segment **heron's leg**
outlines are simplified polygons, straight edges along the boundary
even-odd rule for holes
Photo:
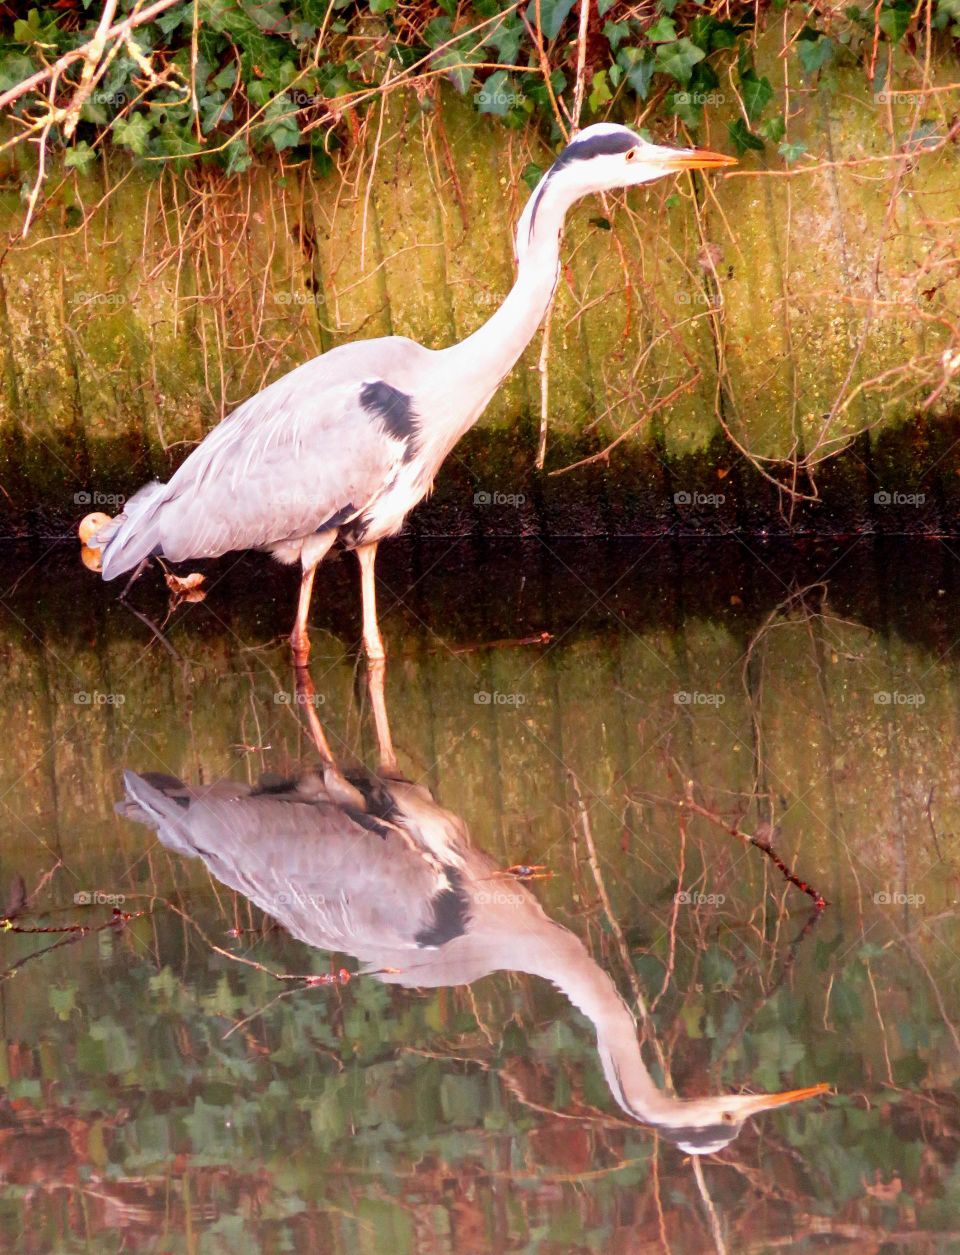
[[[144,558],[136,567],[123,589],[118,600],[124,602],[132,586],[149,564],[149,558]]]
[[[305,667],[309,656],[310,644],[307,629],[307,620],[310,608],[316,563],[303,568],[296,619],[290,637],[290,641],[294,657],[294,661],[297,668]]]
[[[356,550],[361,569],[361,582],[363,617],[363,637],[366,655],[370,663],[383,662],[386,656],[377,621],[374,566],[377,548],[377,542],[360,546]]]
[[[310,734],[321,758],[326,763],[334,764],[335,760],[319,719],[317,711],[316,691],[309,672],[306,667],[298,664],[295,668],[295,689],[298,706],[305,711]]]
[[[394,773],[397,769],[397,761],[389,724],[384,693],[386,669],[386,660],[372,661],[368,667],[368,686],[379,748],[380,770],[386,773]]]

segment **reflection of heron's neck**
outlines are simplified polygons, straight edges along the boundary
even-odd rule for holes
[[[549,929],[545,928],[534,937],[524,937],[516,969],[546,978],[555,984],[594,1025],[603,1069],[612,1094],[620,1106],[632,1116],[656,1124],[661,1116],[671,1111],[677,1103],[658,1088],[644,1065],[634,1018],[609,976],[592,959],[579,939],[567,930],[551,922]]]

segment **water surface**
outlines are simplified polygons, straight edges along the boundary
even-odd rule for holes
[[[11,551],[0,573],[2,713],[0,907],[18,928],[85,929],[3,934],[0,1167],[5,1244],[21,1251],[670,1251],[810,1249],[956,1250],[960,1241],[957,945],[959,556],[950,543],[822,545],[512,542],[482,547],[438,541],[383,548],[381,605],[389,660],[385,698],[401,771],[460,822],[489,861],[496,893],[533,896],[645,1021],[642,1056],[654,1077],[684,1098],[831,1083],[832,1094],[757,1117],[696,1176],[689,1156],[620,1111],[602,1070],[593,1023],[546,979],[512,970],[436,987],[402,988],[362,974],[360,958],[299,942],[201,858],[186,858],[115,807],[124,797],[124,772],[166,774],[192,786],[301,778],[319,765],[284,645],[295,594],[290,574],[256,558],[210,564],[207,601],[167,613],[166,591],[155,577],[135,588],[132,612],[78,566],[73,549]],[[377,739],[358,655],[359,611],[355,567],[345,559],[322,570],[313,615],[315,709],[341,763],[377,768]],[[757,836],[811,889],[805,892],[741,834]],[[501,872],[540,864],[546,877],[522,882]]]

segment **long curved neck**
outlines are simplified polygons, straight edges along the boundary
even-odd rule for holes
[[[660,1090],[650,1075],[643,1061],[634,1018],[608,974],[598,966],[575,935],[551,921],[549,929],[538,930],[538,935],[523,937],[524,957],[515,968],[548,979],[592,1022],[596,1030],[598,1050],[606,1079],[614,1099],[630,1116],[655,1125],[676,1109],[679,1102]]]
[[[503,379],[514,366],[543,320],[557,283],[560,261],[560,241],[565,213],[577,196],[559,180],[551,180],[549,172],[535,190],[519,224],[517,242],[518,270],[515,283],[502,304],[480,328],[458,344],[442,351],[456,395],[450,411],[456,414],[450,434],[456,440],[478,419]],[[455,402],[466,396],[472,399],[466,411]],[[535,217],[530,211],[536,205]]]

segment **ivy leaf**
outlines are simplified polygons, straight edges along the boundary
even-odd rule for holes
[[[261,126],[262,131],[272,144],[276,151],[280,152],[300,144],[301,137],[292,102],[285,93],[272,100],[267,106]]]
[[[913,12],[912,6],[897,5],[885,6],[881,9],[878,20],[879,27],[893,43],[899,42],[910,25]]]
[[[525,29],[522,22],[515,14],[511,14],[508,18],[498,24],[491,34],[486,37],[485,42],[496,50],[499,61],[511,64],[517,64],[521,44]]]
[[[646,38],[652,43],[662,43],[673,42],[677,37],[676,25],[671,18],[662,14],[645,32]]]
[[[114,141],[119,144],[130,149],[135,155],[142,156],[146,150],[147,142],[151,128],[151,123],[146,114],[138,112],[130,115],[127,119],[117,118],[112,127]]]
[[[541,31],[550,42],[556,38],[563,24],[573,7],[574,0],[539,0]],[[526,12],[527,19],[533,24],[537,19],[538,0],[531,0]]]
[[[760,133],[768,140],[773,143],[779,143],[784,137],[786,129],[786,123],[783,115],[777,115],[766,120],[760,127]]]
[[[252,163],[252,157],[248,151],[244,142],[240,139],[236,139],[228,144],[223,154],[225,161],[225,170],[228,175],[240,174],[247,170]]]
[[[696,129],[702,121],[702,105],[696,94],[685,91],[675,91],[667,94],[665,102],[666,112],[678,117],[691,129]]]
[[[461,94],[466,94],[474,75],[474,69],[472,65],[464,63],[470,54],[459,51],[455,48],[451,48],[433,57],[433,64],[438,68],[447,71],[447,77],[457,91]]]
[[[749,120],[754,123],[773,96],[773,89],[768,78],[759,78],[753,68],[741,73],[740,79],[742,88],[744,104]]]
[[[604,69],[593,74],[588,102],[592,112],[597,112],[613,98],[607,80],[607,73]]]
[[[654,55],[648,50],[642,50],[632,45],[620,49],[617,55],[617,64],[624,72],[631,87],[642,100],[646,99],[655,68]]]
[[[613,6],[616,0],[599,0],[598,7],[598,16],[603,17]]]
[[[829,63],[833,56],[834,48],[834,43],[832,39],[822,35],[817,31],[807,27],[801,33],[801,37],[797,42],[796,46],[801,65],[806,75],[811,76]]]
[[[807,146],[801,142],[784,142],[779,145],[778,151],[786,163],[790,164],[794,162],[807,151]]]
[[[96,160],[97,155],[86,141],[82,141],[67,150],[64,160],[65,168],[77,170],[81,175],[86,174],[89,168]]]
[[[533,191],[543,176],[544,172],[542,167],[535,163],[528,163],[521,173],[521,180]]]
[[[187,22],[192,16],[189,5],[185,3],[173,8],[160,15],[156,20],[156,24],[164,35],[169,35],[181,25]]]
[[[505,116],[517,96],[513,89],[506,71],[497,71],[486,80],[475,97],[476,105],[479,112],[501,116]]]
[[[728,126],[729,137],[735,146],[739,156],[743,155],[749,150],[763,151],[765,146],[763,140],[751,132],[742,118],[738,118]]]
[[[610,22],[606,22],[603,28],[603,34],[607,39],[611,49],[615,52],[624,39],[630,32],[630,22],[624,22],[616,23]]]
[[[673,43],[660,45],[656,48],[655,59],[656,69],[671,76],[684,86],[688,85],[693,71],[693,67],[705,58],[705,53],[687,38],[682,38]]]
[[[212,84],[216,89],[225,90],[232,87],[236,81],[237,75],[237,66],[235,61],[231,61],[228,65],[217,74],[213,79]]]
[[[550,96],[541,77],[525,83],[525,93],[535,105],[543,109],[549,109],[551,105]],[[550,74],[550,84],[555,96],[560,97],[567,85],[567,79],[561,70],[557,69]]]

